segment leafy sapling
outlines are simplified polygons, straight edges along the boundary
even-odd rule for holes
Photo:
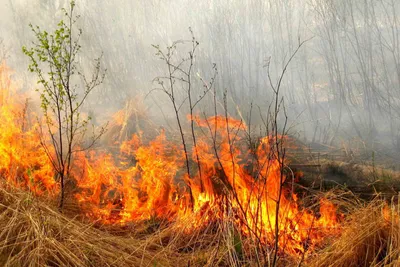
[[[40,95],[42,109],[45,123],[40,126],[41,143],[54,168],[56,178],[60,185],[60,197],[59,208],[62,209],[64,203],[65,187],[66,182],[71,178],[71,170],[73,163],[74,154],[79,151],[90,149],[99,139],[107,128],[102,126],[98,131],[93,130],[92,136],[87,138],[88,127],[91,123],[91,116],[84,116],[82,110],[85,102],[94,89],[103,83],[105,76],[106,70],[101,67],[101,57],[95,59],[92,74],[88,79],[79,66],[78,56],[81,51],[80,38],[82,34],[82,29],[75,30],[79,16],[74,15],[76,5],[75,1],[70,1],[68,10],[62,9],[66,20],[60,20],[54,33],[49,33],[38,26],[30,26],[36,40],[30,48],[24,46],[22,49],[25,55],[29,57],[30,63],[28,69],[37,76],[41,88],[36,90]],[[82,80],[80,85],[75,81]]]

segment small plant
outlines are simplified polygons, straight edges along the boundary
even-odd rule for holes
[[[153,45],[156,51],[156,55],[160,60],[164,62],[167,67],[167,75],[157,77],[153,80],[159,86],[153,90],[158,90],[167,95],[173,107],[176,121],[178,126],[185,157],[185,164],[187,175],[189,179],[193,178],[193,173],[190,164],[190,142],[192,142],[195,156],[195,161],[200,179],[201,187],[202,192],[204,189],[202,179],[202,173],[199,154],[197,146],[197,138],[195,132],[195,126],[194,117],[198,105],[212,90],[217,73],[215,65],[213,66],[214,74],[209,83],[205,82],[200,76],[200,79],[203,84],[203,90],[195,90],[194,85],[194,72],[195,56],[199,43],[196,39],[191,28],[189,28],[191,39],[183,41],[176,41],[162,50],[159,45]],[[184,105],[189,109],[190,121],[190,137],[185,136],[183,121],[181,110]],[[190,45],[190,50],[187,57],[180,59],[175,56],[179,45]],[[193,197],[190,186],[188,186],[190,197],[190,201],[193,205]],[[178,91],[183,91],[184,98],[182,101],[179,96],[182,93]]]
[[[41,139],[41,144],[50,160],[55,171],[56,177],[60,184],[60,196],[59,209],[63,207],[66,180],[70,179],[73,162],[73,154],[78,151],[86,150],[93,146],[106,129],[102,127],[98,133],[94,132],[90,142],[85,144],[85,139],[88,127],[91,120],[90,116],[85,117],[82,113],[83,104],[93,90],[103,82],[106,73],[101,68],[100,58],[96,59],[93,73],[89,80],[80,70],[77,57],[81,50],[80,37],[82,33],[81,29],[75,34],[74,28],[79,16],[74,16],[75,2],[71,0],[68,11],[63,9],[66,20],[61,20],[58,24],[56,29],[52,34],[37,27],[30,26],[36,38],[32,48],[22,47],[23,52],[30,58],[29,72],[35,73],[42,88],[36,90],[40,93],[41,105],[46,127],[40,127]],[[75,82],[79,77],[83,80],[84,88],[80,88]],[[49,135],[50,145],[45,136],[44,132]]]

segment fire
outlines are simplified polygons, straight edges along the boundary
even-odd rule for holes
[[[163,220],[189,231],[229,219],[237,229],[247,236],[256,238],[266,245],[274,246],[276,239],[281,250],[293,255],[298,255],[307,251],[311,251],[320,244],[324,237],[337,231],[338,223],[335,206],[327,200],[321,200],[319,214],[300,206],[297,195],[288,186],[291,176],[286,173],[286,163],[277,155],[275,145],[276,138],[281,139],[287,138],[279,136],[262,138],[254,149],[249,149],[244,139],[247,128],[242,121],[222,116],[203,118],[197,116],[192,118],[199,130],[196,147],[191,147],[190,175],[185,170],[185,153],[178,144],[168,139],[167,134],[163,132],[153,140],[147,143],[136,135],[120,144],[118,153],[109,152],[105,149],[101,151],[80,152],[75,155],[73,178],[77,187],[74,195],[88,217],[110,224],[122,224],[147,220],[154,218]],[[53,174],[51,163],[46,155],[47,151],[40,144],[43,140],[34,122],[28,120],[23,102],[16,101],[17,95],[11,84],[4,64],[1,68],[0,118],[4,123],[0,125],[0,175],[15,185],[27,187],[38,195],[47,192],[53,194],[59,190]],[[117,113],[116,119],[122,115]],[[122,119],[116,122],[123,123]]]
[[[22,94],[17,93],[15,86],[10,80],[11,71],[3,62],[0,66],[0,168],[0,177],[6,178],[9,183],[22,187],[26,187],[37,194],[42,194],[46,192],[54,194],[58,189],[53,177],[52,165],[49,161],[45,150],[40,144],[41,140],[37,132],[37,124],[30,120],[27,108],[27,98]]]

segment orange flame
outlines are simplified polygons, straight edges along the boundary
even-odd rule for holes
[[[207,224],[220,220],[234,212],[235,224],[247,235],[255,235],[266,244],[272,244],[278,235],[279,246],[289,253],[298,254],[313,248],[321,242],[324,237],[335,232],[338,221],[334,205],[326,200],[321,200],[319,216],[314,215],[311,211],[299,208],[297,196],[286,187],[287,177],[282,172],[282,164],[273,151],[274,138],[268,137],[262,138],[255,152],[248,150],[240,138],[246,128],[241,121],[223,117],[213,117],[204,119],[195,116],[194,120],[198,126],[217,134],[211,138],[215,144],[210,145],[209,138],[200,138],[197,142],[197,151],[200,163],[200,169],[190,177],[183,171],[185,162],[183,153],[173,142],[169,142],[163,133],[147,145],[141,144],[141,140],[135,135],[120,146],[120,161],[117,165],[109,154],[105,154],[82,158],[87,164],[78,168],[86,170],[81,178],[77,179],[81,193],[76,196],[85,204],[92,203],[90,209],[94,218],[102,217],[108,223],[121,223],[149,219],[154,217],[171,221],[182,221],[186,230],[202,227]],[[186,185],[191,187],[192,199],[186,189]],[[193,167],[197,158],[193,149]],[[248,170],[255,166],[254,170]]]
[[[16,89],[10,78],[11,72],[4,63],[0,67],[0,169],[0,177],[4,177],[12,184],[23,187],[27,187],[32,191],[38,194],[57,191],[57,187],[53,177],[52,166],[43,148],[40,144],[40,139],[37,133],[37,125],[28,119],[26,101],[20,99],[25,99],[24,94],[18,94]]]
[[[162,133],[156,138],[147,144],[136,135],[121,144],[118,155],[114,155],[105,151],[99,152],[80,152],[75,155],[73,174],[77,186],[76,197],[88,216],[96,220],[100,219],[105,223],[121,223],[134,222],[156,218],[176,223],[176,227],[184,227],[187,232],[225,219],[232,219],[235,226],[247,236],[255,237],[266,245],[273,245],[277,239],[279,247],[287,253],[297,255],[315,248],[326,236],[336,232],[338,225],[335,206],[327,200],[321,200],[319,215],[300,206],[298,198],[288,185],[290,181],[285,171],[285,163],[277,154],[274,146],[276,138],[283,140],[287,138],[282,136],[262,138],[255,149],[249,149],[244,140],[246,125],[240,120],[218,116],[203,119],[197,116],[192,118],[198,128],[210,134],[198,137],[195,148],[191,148],[190,174],[185,172],[185,155],[181,147],[168,140],[166,134]],[[39,194],[46,192],[56,193],[58,189],[50,163],[43,147],[35,124],[28,120],[26,116],[20,117],[25,105],[15,100],[16,93],[10,81],[4,64],[0,69],[0,118],[4,123],[0,125],[0,175],[10,182],[19,186],[24,186]]]

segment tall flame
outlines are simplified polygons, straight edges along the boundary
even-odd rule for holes
[[[191,173],[185,172],[185,155],[182,148],[174,142],[168,140],[167,135],[163,132],[155,139],[147,143],[136,135],[120,144],[118,154],[105,151],[80,152],[75,155],[73,175],[77,188],[75,196],[88,217],[111,224],[118,223],[137,222],[154,218],[166,220],[189,231],[229,218],[233,219],[233,225],[245,235],[255,237],[267,245],[273,245],[277,239],[280,248],[293,255],[300,254],[315,247],[338,226],[335,206],[327,200],[321,201],[319,215],[300,206],[297,195],[288,186],[288,178],[284,170],[285,162],[277,155],[274,145],[277,138],[281,139],[286,137],[263,137],[255,148],[249,149],[243,140],[247,129],[242,121],[220,116],[207,118],[194,117],[189,119],[193,120],[200,132],[209,134],[198,135],[196,147],[191,146],[190,165]],[[16,91],[10,82],[8,70],[4,64],[0,67],[0,118],[3,123],[0,126],[0,175],[15,185],[27,187],[38,195],[47,192],[53,194],[58,191],[51,164],[46,153],[52,153],[41,146],[43,139],[37,130],[37,125],[28,119],[24,102],[17,101]]]
[[[38,194],[42,194],[45,192],[54,193],[58,190],[56,182],[54,180],[52,166],[43,148],[40,144],[40,137],[37,133],[37,125],[28,119],[27,104],[27,98],[22,94],[18,94],[16,89],[10,78],[11,72],[3,62],[0,66],[0,168],[0,177],[6,178],[8,182],[18,186],[27,187],[32,191]]]

